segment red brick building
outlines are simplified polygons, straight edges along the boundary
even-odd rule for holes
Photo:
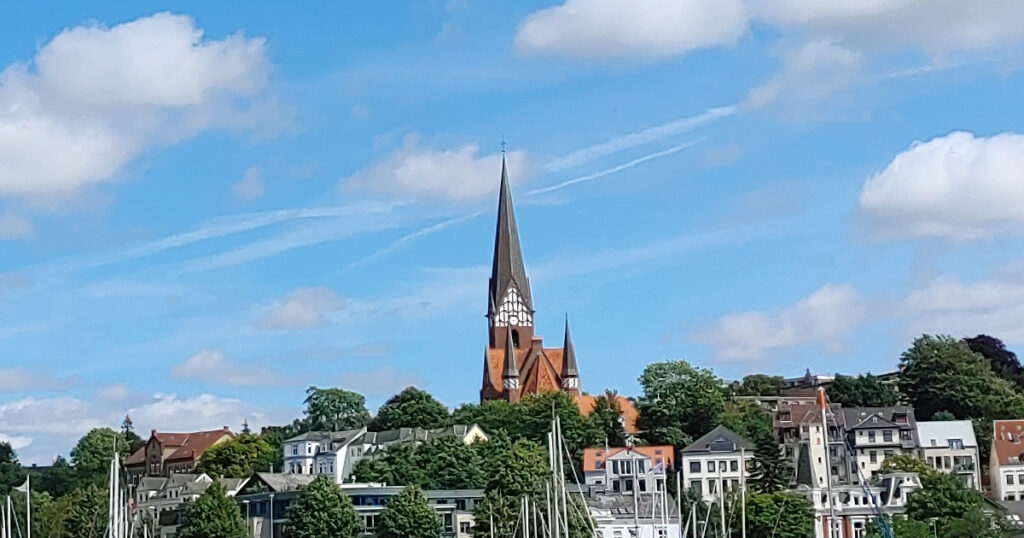
[[[153,430],[147,443],[125,459],[124,464],[126,472],[130,477],[153,476],[168,476],[174,473],[190,472],[195,469],[203,453],[211,447],[234,437],[233,433],[225,425],[222,429],[187,433],[166,433]]]

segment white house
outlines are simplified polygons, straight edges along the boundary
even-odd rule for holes
[[[328,475],[338,484],[349,481],[358,462],[366,457],[373,457],[394,444],[427,442],[442,438],[455,437],[467,444],[488,440],[487,436],[477,424],[469,425],[458,425],[430,430],[419,428],[407,428],[378,432],[368,432],[365,428],[336,432],[308,432],[286,440],[283,444],[284,472],[291,474],[315,474]]]
[[[993,424],[993,434],[989,470],[990,482],[994,498],[1005,501],[1017,501],[1024,500],[1024,441],[1024,420],[996,420]]]
[[[667,470],[673,469],[674,459],[674,447],[666,446],[617,447],[605,448],[588,448],[584,450],[583,461],[584,481],[587,486],[604,486],[605,491],[631,493],[635,489],[642,493],[652,491],[658,481],[663,481]]]
[[[740,487],[741,481],[749,479],[749,472],[754,455],[754,445],[724,426],[720,425],[685,448],[680,451],[680,467],[682,471],[685,486],[701,495],[705,502],[711,502],[717,498],[722,491],[731,491]]]
[[[953,473],[962,478],[967,486],[980,491],[980,471],[978,449],[972,422],[967,420],[956,421],[926,421],[917,423],[920,458],[933,468],[944,473]]]
[[[663,494],[640,495],[634,500],[633,495],[624,495],[619,492],[585,497],[588,511],[595,525],[595,538],[670,538],[680,536],[679,520],[675,501],[668,497],[661,499]]]
[[[842,424],[846,432],[849,445],[854,449],[850,459],[851,468],[855,463],[858,468],[852,469],[851,476],[853,483],[870,480],[879,471],[884,460],[893,455],[904,453],[916,454],[918,446],[917,433],[912,407],[896,406],[880,408],[841,408]]]

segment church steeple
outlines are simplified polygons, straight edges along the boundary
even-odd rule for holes
[[[501,348],[507,332],[512,334],[515,347],[528,347],[533,334],[533,309],[531,292],[523,261],[505,160],[503,155],[492,269],[488,293],[488,316],[491,329],[491,346]],[[504,327],[510,327],[511,331],[500,330]]]
[[[579,376],[574,348],[570,334],[568,318],[566,316],[563,349],[563,356],[562,367],[560,375],[562,379],[562,389],[569,391],[579,391]]]
[[[520,395],[520,373],[517,364],[514,344],[512,336],[512,328],[506,327],[506,337],[502,386],[508,395],[508,400],[513,403],[518,402]]]

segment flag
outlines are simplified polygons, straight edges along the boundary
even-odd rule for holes
[[[20,492],[24,493],[28,493],[29,492],[30,484],[30,480],[28,476],[27,475],[25,482],[20,486],[14,487],[13,489]]]

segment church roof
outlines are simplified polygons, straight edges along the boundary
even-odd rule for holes
[[[513,348],[513,352],[516,358],[516,368],[519,372],[520,386],[523,395],[561,389],[561,382],[559,374],[562,367],[562,348],[542,348],[536,357],[531,356],[532,348],[518,349]],[[498,348],[487,348],[485,356],[485,374],[489,374],[489,379],[484,379],[496,393],[500,393],[502,389],[502,379],[505,368],[505,357],[507,350]]]
[[[570,334],[568,319],[566,317],[563,350],[563,366],[561,372],[561,377],[579,377],[574,348]]]
[[[532,310],[533,306],[529,283],[524,266],[507,173],[506,163],[503,157],[499,197],[498,213],[491,278],[489,284],[489,296],[488,315],[493,314],[496,306],[501,300],[510,284],[514,283],[527,307]]]
[[[504,356],[505,360],[505,366],[503,372],[503,377],[508,378],[514,377],[518,379],[520,372],[516,360],[509,360],[515,357],[515,349],[512,335],[511,328],[507,326],[506,331],[505,352]]]

